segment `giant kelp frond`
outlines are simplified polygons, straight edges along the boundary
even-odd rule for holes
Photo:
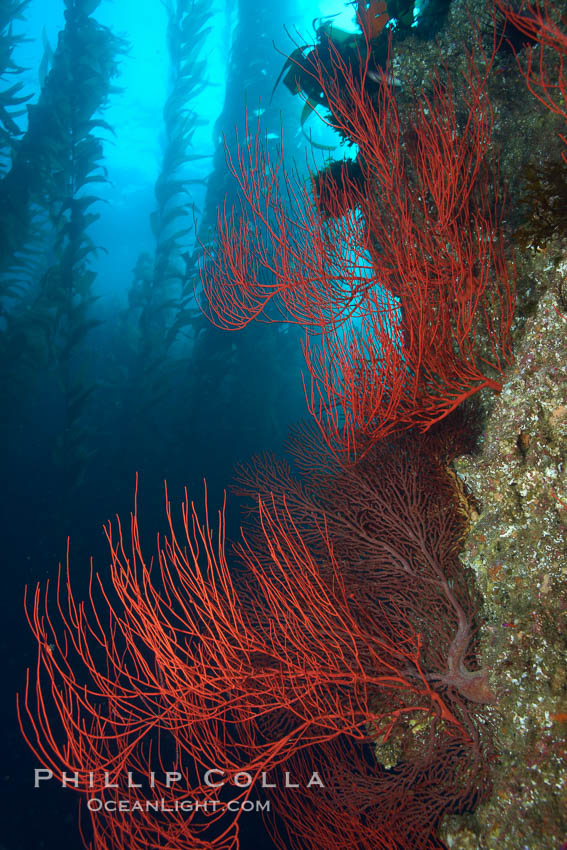
[[[88,434],[84,425],[85,406],[94,389],[85,360],[85,342],[87,335],[101,322],[91,314],[95,298],[91,291],[96,275],[90,265],[97,248],[89,232],[90,227],[100,216],[93,208],[100,199],[93,189],[94,184],[107,179],[103,163],[103,141],[99,132],[112,130],[100,117],[112,90],[112,80],[116,76],[118,56],[124,48],[123,42],[91,17],[99,0],[66,0],[65,28],[61,34],[43,94],[44,107],[49,104],[52,134],[48,156],[53,177],[43,181],[49,200],[49,210],[54,232],[53,252],[56,259],[41,279],[39,297],[52,318],[53,348],[61,392],[62,427],[55,457],[62,471],[64,502],[69,500],[82,475],[86,460],[90,454]],[[63,504],[63,516],[67,513],[67,504]]]
[[[14,61],[13,53],[18,44],[25,40],[23,35],[15,33],[13,26],[15,21],[23,18],[24,11],[30,0],[5,0],[0,9],[0,171],[3,171],[12,148],[13,140],[21,134],[21,129],[16,119],[25,113],[23,106],[30,96],[23,93],[24,85],[22,81],[14,81],[23,69]]]
[[[97,248],[88,229],[100,217],[94,206],[100,199],[94,186],[106,180],[101,133],[113,130],[100,116],[109,98],[124,43],[90,16],[99,0],[65,0],[65,21],[38,102],[28,108],[28,129],[15,147],[11,168],[0,184],[0,211],[5,237],[1,245],[0,258],[12,296],[5,319],[0,369],[8,377],[7,383],[16,386],[21,379],[25,361],[46,353],[52,372],[54,409],[59,410],[60,431],[53,454],[61,473],[61,496],[60,515],[65,519],[72,493],[79,482],[90,450],[84,423],[85,406],[94,390],[85,355],[86,336],[100,323],[91,311],[95,300],[91,290],[96,274],[90,265]],[[23,271],[22,262],[30,244],[33,222],[40,239],[41,259],[33,266],[32,277]]]
[[[21,249],[27,237],[31,204],[37,201],[51,208],[64,189],[69,140],[69,128],[72,114],[74,139],[71,144],[77,145],[77,134],[88,134],[92,128],[88,124],[94,113],[104,105],[111,90],[111,81],[117,72],[117,56],[124,49],[123,42],[91,18],[92,0],[66,0],[66,26],[59,36],[51,70],[46,79],[37,103],[28,107],[28,129],[15,147],[10,169],[0,182],[0,222],[4,236],[0,248],[0,269],[4,268],[16,251]],[[79,172],[74,179],[80,179],[85,152],[75,158]]]
[[[206,61],[203,55],[203,48],[211,28],[209,24],[209,6],[204,1],[174,0],[166,5],[168,14],[167,41],[170,60],[170,91],[163,110],[166,140],[160,173],[154,187],[156,207],[151,216],[151,225],[155,243],[155,252],[151,280],[141,287],[137,275],[134,281],[136,303],[139,311],[139,353],[147,362],[149,358],[164,362],[167,350],[184,324],[179,316],[187,305],[182,291],[186,268],[183,254],[187,251],[192,209],[188,187],[194,181],[188,170],[192,162],[207,158],[193,149],[194,135],[203,121],[195,109],[195,99],[207,88]],[[145,393],[140,387],[139,398]]]
[[[119,365],[126,370],[128,407],[137,421],[154,422],[159,417],[164,398],[171,393],[172,382],[180,366],[180,357],[172,358],[171,347],[194,321],[193,286],[187,283],[185,254],[191,249],[193,209],[190,187],[193,182],[199,182],[192,171],[193,163],[208,158],[195,146],[195,135],[203,121],[197,110],[195,101],[209,85],[204,47],[210,31],[210,4],[205,0],[168,0],[164,3],[167,14],[167,44],[169,56],[169,89],[163,112],[165,140],[159,175],[154,185],[155,207],[149,218],[154,242],[152,254],[144,253],[138,258],[128,295],[129,307],[124,317],[126,346],[125,356],[121,356]],[[184,379],[186,382],[187,362],[183,360]],[[159,446],[165,453],[166,445],[164,440]]]

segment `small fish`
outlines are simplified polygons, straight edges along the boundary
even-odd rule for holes
[[[367,76],[374,82],[381,84],[383,78],[378,72],[371,70],[367,70]],[[397,79],[391,76],[388,79],[389,84],[395,87],[401,87],[402,83]]]

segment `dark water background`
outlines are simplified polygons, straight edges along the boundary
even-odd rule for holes
[[[0,848],[34,850],[79,849],[75,796],[54,786],[33,790],[33,768],[38,765],[22,740],[15,716],[15,693],[23,689],[26,668],[34,665],[36,649],[23,612],[23,588],[55,577],[70,536],[72,581],[77,599],[86,595],[90,556],[103,576],[109,565],[102,524],[116,514],[126,519],[132,509],[135,478],[139,474],[139,514],[143,548],[152,553],[156,534],[165,528],[163,481],[167,479],[171,502],[180,504],[184,486],[199,503],[206,476],[211,510],[220,505],[236,464],[263,450],[281,452],[288,425],[305,416],[298,328],[257,323],[236,334],[211,327],[190,303],[191,321],[170,347],[156,344],[176,319],[178,306],[163,311],[141,308],[134,269],[143,253],[151,269],[156,245],[150,224],[156,205],[154,189],[168,141],[161,111],[172,86],[172,55],[166,39],[166,7],[157,0],[118,0],[100,5],[93,17],[130,42],[103,117],[116,133],[102,132],[104,157],[97,172],[106,174],[109,182],[93,186],[104,202],[95,207],[100,216],[87,232],[104,251],[90,257],[87,267],[95,272],[88,316],[101,322],[73,344],[67,366],[62,355],[48,351],[40,328],[15,338],[15,359],[2,363],[2,414],[0,424],[2,485],[0,489],[3,694],[0,723],[4,748],[0,770]],[[233,145],[235,125],[244,133],[245,98],[252,123],[260,108],[269,146],[279,145],[281,116],[285,150],[304,168],[306,140],[300,129],[301,104],[280,86],[270,98],[290,43],[284,30],[299,27],[307,37],[317,16],[353,9],[348,4],[285,0],[241,0],[236,4],[198,4],[210,29],[199,57],[206,59],[206,86],[191,102],[196,127],[189,152],[204,156],[188,165],[187,213],[176,225],[187,232],[176,241],[176,260],[198,248],[191,209],[201,235],[215,225],[215,208],[235,191],[226,168],[222,135]],[[31,40],[18,46],[13,58],[23,67],[24,92],[36,102],[51,67],[44,51],[55,50],[63,22],[63,0],[31,0],[15,31]],[[24,297],[29,305],[40,290],[42,275],[57,261],[52,207],[35,199],[40,227],[37,275],[27,280]],[[272,846],[259,823],[243,818],[242,850]],[[69,385],[93,388],[75,417],[68,417]],[[235,498],[229,495],[228,534],[237,537],[240,517]],[[23,233],[13,261],[30,250],[30,234]],[[0,178],[10,171],[10,155],[5,151]],[[15,142],[27,131],[24,113]],[[51,321],[54,305],[42,303]],[[15,183],[11,200],[24,188]],[[330,140],[313,127],[321,143]],[[10,274],[10,259],[0,275]]]
[[[78,466],[62,459],[61,440],[65,427],[64,394],[57,365],[41,356],[30,370],[7,370],[2,396],[0,513],[2,533],[2,756],[0,772],[0,846],[9,850],[79,848],[76,795],[51,786],[33,790],[33,769],[38,764],[22,740],[15,717],[15,693],[23,688],[26,668],[35,664],[35,643],[24,618],[23,589],[55,576],[69,534],[74,588],[79,599],[86,591],[90,555],[103,575],[109,564],[102,523],[117,513],[126,519],[133,505],[135,475],[139,474],[140,525],[148,552],[153,551],[156,531],[164,528],[164,478],[174,503],[181,503],[184,485],[200,501],[206,475],[211,508],[219,507],[236,463],[263,449],[280,449],[287,425],[304,415],[305,405],[299,376],[300,358],[296,332],[258,325],[234,335],[201,323],[197,340],[190,334],[171,352],[143,352],[139,346],[140,314],[127,299],[138,255],[155,250],[149,218],[156,204],[153,192],[165,143],[161,109],[170,84],[165,10],[158,0],[135,3],[103,4],[93,16],[131,41],[117,84],[124,89],[110,96],[104,119],[117,128],[115,140],[106,133],[104,165],[110,184],[94,186],[109,202],[98,206],[101,217],[91,228],[92,239],[108,252],[93,257],[95,303],[91,315],[104,322],[89,332],[72,354],[75,377],[96,387],[81,412]],[[191,152],[208,154],[190,175],[203,181],[188,190],[187,203],[197,205],[201,223],[222,199],[227,181],[220,136],[233,137],[235,124],[243,125],[245,93],[256,106],[260,97],[269,107],[265,128],[279,133],[279,112],[284,98],[292,106],[289,124],[293,135],[297,128],[297,105],[282,93],[269,105],[267,101],[283,60],[271,41],[287,42],[282,25],[299,22],[294,4],[259,3],[210,4],[207,75],[212,81],[195,107],[202,120]],[[35,40],[17,49],[15,58],[27,67],[25,92],[38,96],[37,70],[43,53],[41,31],[44,26],[53,50],[63,21],[63,2],[33,0],[15,30]],[[242,846],[272,846],[256,824],[249,824]],[[195,248],[195,232],[189,216],[178,248],[191,253]],[[144,353],[158,377],[149,390],[150,376],[144,382]],[[231,535],[238,533],[238,505],[228,512]],[[319,11],[309,8],[300,21],[308,24]]]

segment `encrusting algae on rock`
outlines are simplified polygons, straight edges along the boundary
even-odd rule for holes
[[[479,453],[456,460],[455,469],[479,504],[480,513],[473,512],[470,531],[461,556],[465,565],[474,570],[484,601],[480,664],[492,671],[491,684],[499,698],[489,710],[495,723],[498,758],[493,771],[493,794],[472,814],[446,819],[441,833],[448,847],[457,850],[558,850],[567,835],[567,762],[565,741],[567,730],[567,676],[565,665],[567,646],[567,410],[567,317],[562,311],[561,287],[556,284],[543,294],[535,312],[526,323],[513,366],[486,423]],[[567,274],[567,258],[554,273],[562,281]]]

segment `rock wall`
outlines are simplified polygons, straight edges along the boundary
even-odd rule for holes
[[[478,504],[480,513],[473,511],[471,529],[461,558],[475,573],[484,598],[480,665],[492,670],[492,686],[498,694],[498,701],[491,711],[495,724],[499,760],[494,766],[494,793],[474,814],[446,820],[442,835],[449,848],[460,850],[559,850],[567,836],[567,765],[565,740],[567,729],[567,430],[567,309],[560,292],[565,292],[566,260],[553,273],[554,283],[544,292],[533,315],[527,321],[516,349],[516,361],[487,421],[478,454],[461,458],[454,465]]]

